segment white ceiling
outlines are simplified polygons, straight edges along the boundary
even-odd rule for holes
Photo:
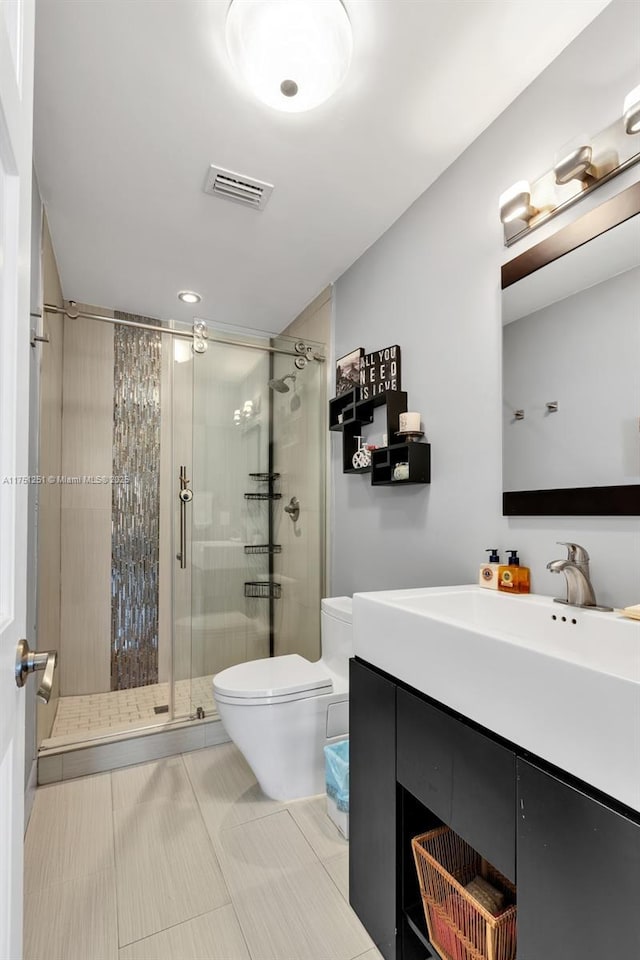
[[[196,314],[218,322],[271,331],[281,331],[317,293],[342,273],[382,233],[608,3],[603,0],[345,0],[354,30],[354,58],[345,84],[329,102],[306,114],[281,114],[252,100],[232,73],[223,45],[227,0],[37,0],[35,143],[36,169],[49,220],[65,297],[160,318],[187,319]],[[276,184],[263,213],[205,195],[202,190],[210,163]],[[201,292],[204,301],[196,308],[178,303],[176,293],[184,288]]]

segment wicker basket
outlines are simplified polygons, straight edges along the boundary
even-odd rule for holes
[[[515,886],[510,882],[449,828],[444,825],[412,839],[412,845],[430,940],[443,960],[514,960],[516,953],[516,921]],[[505,907],[497,917],[485,909],[465,889],[465,885],[479,875],[505,895]]]

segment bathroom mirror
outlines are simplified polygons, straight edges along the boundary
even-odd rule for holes
[[[634,185],[502,267],[503,364],[503,514],[508,515],[640,515],[640,183]]]

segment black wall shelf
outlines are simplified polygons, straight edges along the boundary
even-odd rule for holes
[[[278,492],[269,491],[271,492],[260,492],[256,493],[252,492],[246,493],[244,495],[245,500],[276,500],[281,499],[282,494]]]
[[[412,483],[430,483],[430,443],[408,442],[408,443],[394,444],[387,447],[372,451],[372,485],[400,485]],[[407,479],[393,479],[394,467],[399,463],[407,463],[409,474]]]
[[[342,433],[342,467],[345,474],[371,474],[371,482],[373,486],[389,485],[398,486],[417,483],[424,484],[430,482],[430,444],[417,442],[399,443],[393,442],[399,431],[399,416],[407,411],[407,391],[386,391],[364,400],[359,398],[360,391],[358,387],[329,401],[329,430]],[[386,433],[390,445],[372,451],[372,466],[353,468],[353,457],[358,449],[358,439],[362,434],[362,427],[373,423],[375,408],[385,405],[386,411]],[[396,463],[406,462],[410,466],[408,479],[393,480],[393,469]]]

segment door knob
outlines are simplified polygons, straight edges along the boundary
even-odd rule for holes
[[[44,703],[48,703],[52,691],[54,671],[57,663],[57,651],[49,651],[39,652],[31,650],[26,639],[22,639],[18,643],[16,650],[15,671],[16,682],[18,687],[23,687],[29,674],[36,672],[44,671],[36,696]]]

